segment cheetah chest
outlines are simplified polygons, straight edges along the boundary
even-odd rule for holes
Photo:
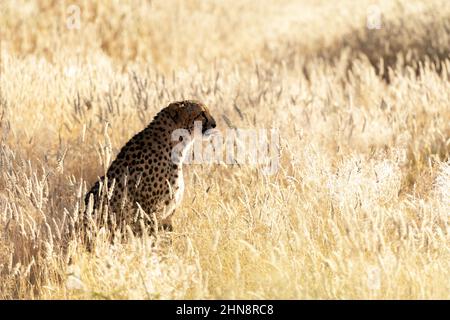
[[[175,209],[179,206],[182,200],[185,186],[182,172],[180,171],[178,175],[178,177],[173,185],[170,185],[171,192],[169,195],[168,204],[165,206],[163,214],[163,218],[165,218],[169,217],[173,214]]]

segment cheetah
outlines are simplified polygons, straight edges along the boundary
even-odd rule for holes
[[[157,114],[147,127],[132,137],[122,148],[107,170],[106,175],[101,177],[92,187],[86,195],[84,200],[86,209],[83,215],[83,226],[86,228],[90,221],[94,220],[98,224],[101,220],[114,234],[114,230],[122,230],[125,225],[129,225],[133,232],[138,234],[142,232],[144,225],[148,230],[155,231],[155,224],[161,229],[173,231],[171,219],[175,210],[181,202],[184,191],[184,184],[182,168],[182,161],[194,139],[183,139],[183,135],[174,141],[173,132],[178,129],[184,129],[192,136],[194,125],[201,121],[202,135],[208,135],[216,126],[216,122],[203,103],[191,100],[185,100],[171,103]],[[178,148],[178,152],[172,152]]]

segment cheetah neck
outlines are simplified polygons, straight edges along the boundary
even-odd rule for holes
[[[164,144],[168,144],[172,145],[172,132],[177,129],[176,125],[166,114],[159,112],[147,127],[145,130],[148,134],[152,136],[152,139],[156,140]]]
[[[175,156],[176,159],[172,158],[172,159],[177,166],[177,170],[182,170],[182,164],[189,150],[193,143],[192,139],[188,139],[181,141],[181,142],[172,136],[175,130],[180,129],[178,125],[169,117],[163,112],[159,112],[145,130],[144,129],[145,133],[151,141],[157,141],[157,143],[163,146],[169,146],[168,156],[171,157]],[[168,151],[164,151],[165,153]]]

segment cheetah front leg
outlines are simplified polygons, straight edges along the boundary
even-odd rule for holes
[[[161,221],[159,225],[159,229],[164,231],[171,232],[173,231],[172,218],[173,217],[169,216]]]

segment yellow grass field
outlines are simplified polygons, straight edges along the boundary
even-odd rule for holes
[[[0,299],[450,299],[450,0],[344,0],[336,1],[314,0],[160,0],[112,1],[0,0]],[[86,192],[128,139],[146,126],[160,108],[179,99],[199,99],[207,104],[221,131],[230,127],[280,130],[279,169],[274,175],[263,175],[258,165],[194,164],[184,166],[186,190],[182,204],[175,214],[174,231],[167,242],[147,237],[109,244],[107,232],[100,232],[95,252],[87,252],[77,239],[66,238],[67,230],[73,225]]]

